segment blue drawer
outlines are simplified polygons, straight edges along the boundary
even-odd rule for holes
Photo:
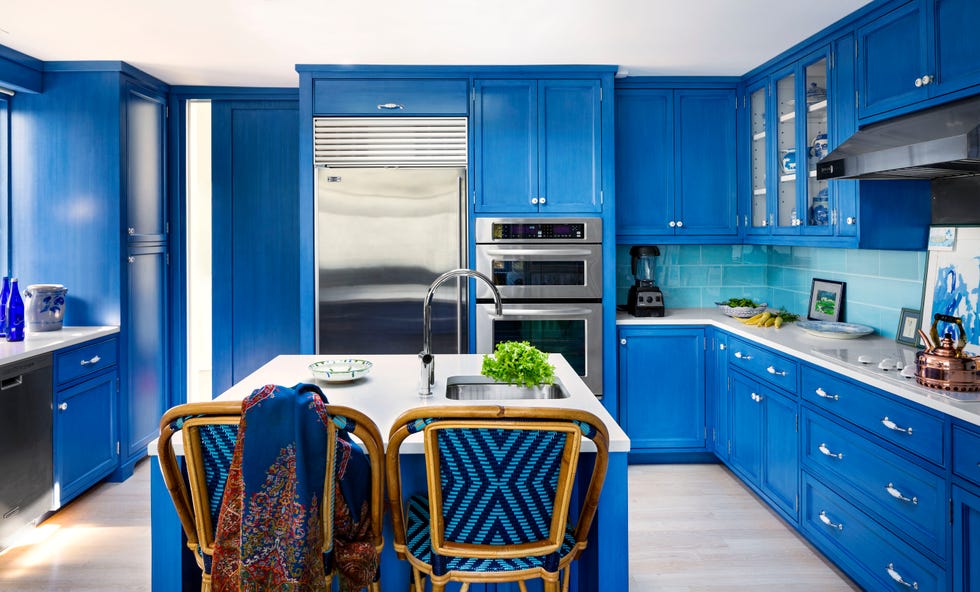
[[[733,337],[729,339],[728,356],[729,367],[737,368],[769,383],[780,387],[795,395],[798,389],[799,365],[797,361],[778,354],[766,348]]]
[[[803,530],[809,539],[867,590],[917,590],[921,592],[940,592],[946,590],[945,570],[906,544],[881,525],[804,471],[803,504]]]
[[[887,395],[855,384],[835,374],[804,365],[802,372],[802,395],[803,399],[860,427],[869,431],[910,452],[944,467],[945,420],[919,408],[899,402]]]
[[[953,457],[952,464],[953,472],[957,475],[980,485],[980,434],[954,424],[952,431],[952,441]]]
[[[94,374],[102,370],[117,365],[117,342],[116,337],[104,340],[86,344],[73,349],[56,353],[55,358],[55,379],[58,386],[86,376]]]
[[[466,80],[453,79],[420,80],[416,79],[324,79],[314,81],[314,115],[367,115],[386,116],[425,115],[466,115],[468,111],[468,85]]]
[[[805,467],[825,476],[839,488],[852,493],[849,497],[859,501],[871,511],[892,525],[896,532],[905,533],[912,540],[943,558],[946,554],[946,489],[944,476],[936,475],[840,425],[808,409],[803,410],[803,462]]]

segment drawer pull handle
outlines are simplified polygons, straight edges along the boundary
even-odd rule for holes
[[[67,402],[63,402],[58,405],[58,409],[61,411],[66,411],[68,408],[68,404]]]
[[[378,110],[402,110],[405,108],[404,105],[395,103],[386,103],[377,105]]]
[[[916,590],[919,588],[917,582],[910,583],[905,581],[902,577],[894,568],[893,563],[889,563],[886,569],[887,573],[895,582],[900,584],[906,587]]]
[[[734,356],[739,359],[750,360],[752,359],[752,356],[745,354],[744,354],[740,351],[736,351],[738,352],[735,352]]]
[[[827,516],[826,511],[821,511],[818,517],[820,521],[826,525],[841,531],[844,529],[842,523],[835,523]]]
[[[901,491],[900,491],[894,487],[893,483],[889,483],[885,488],[888,493],[893,497],[904,502],[910,502],[915,505],[918,505],[917,497],[908,498],[903,495]]]
[[[825,390],[819,387],[815,391],[818,396],[823,398],[835,400],[839,400],[839,395],[835,394],[832,395],[828,394]]]
[[[838,460],[842,460],[844,454],[840,453],[832,453],[825,443],[821,443],[818,448],[821,453],[827,456],[838,459]]]
[[[85,360],[81,360],[80,363],[81,366],[86,366],[92,364],[96,364],[101,360],[100,356],[96,355],[91,358],[92,359]]]
[[[786,376],[787,376],[787,372],[785,371],[778,371],[774,368],[775,367],[770,365],[767,369],[767,372],[773,375]]]
[[[903,428],[899,426],[892,421],[886,416],[881,421],[882,424],[889,429],[900,432],[904,433],[910,436],[912,435],[913,431],[911,427],[907,428]]]

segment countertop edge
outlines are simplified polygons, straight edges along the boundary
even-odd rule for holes
[[[875,335],[845,341],[829,339],[808,335],[790,323],[779,329],[769,328],[761,329],[748,327],[714,309],[677,309],[670,311],[663,317],[633,317],[621,312],[617,313],[616,327],[645,326],[710,326],[724,330],[729,333],[855,380],[863,384],[980,427],[980,402],[960,402],[946,398],[925,387],[912,383],[906,387],[878,378],[873,374],[814,355],[800,347],[831,347],[837,342],[852,347],[866,345],[869,349],[882,346],[897,347],[893,339]]]
[[[19,361],[35,356],[66,348],[118,333],[120,329],[116,326],[74,327],[64,327],[60,330],[47,332],[27,333],[24,340],[19,342],[9,342],[0,337],[0,366]]]

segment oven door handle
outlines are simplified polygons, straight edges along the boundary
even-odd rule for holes
[[[486,254],[490,256],[505,257],[511,255],[534,256],[587,256],[593,254],[593,251],[588,249],[513,249],[499,250],[495,249],[493,250],[487,250]]]
[[[592,310],[585,308],[577,308],[573,307],[554,309],[554,308],[545,310],[539,309],[529,308],[508,308],[504,307],[502,317],[515,316],[584,316],[592,314]],[[497,315],[492,314],[489,316],[499,318]]]

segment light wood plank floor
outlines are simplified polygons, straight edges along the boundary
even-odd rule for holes
[[[630,591],[635,592],[842,591],[859,590],[761,503],[728,470],[718,465],[648,465],[629,468],[630,500]],[[149,463],[145,461],[138,466],[133,477],[123,483],[103,483],[46,520],[35,533],[34,540],[0,553],[0,592],[137,592],[150,590]]]

